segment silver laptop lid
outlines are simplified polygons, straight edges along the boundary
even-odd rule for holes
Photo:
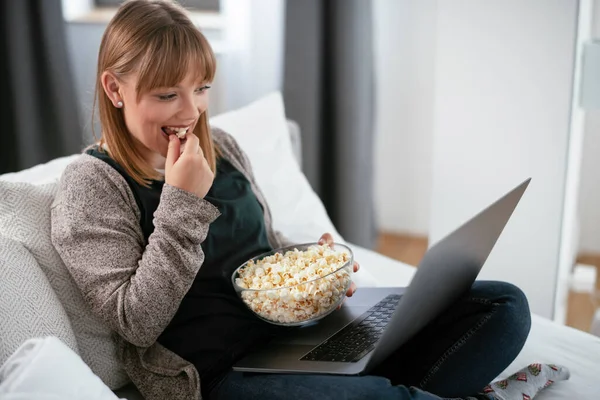
[[[416,273],[408,286],[368,362],[367,369],[376,365],[413,336],[464,294],[471,287],[531,180],[529,178],[431,247],[418,265]]]

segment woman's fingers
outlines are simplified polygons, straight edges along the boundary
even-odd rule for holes
[[[356,284],[353,282],[351,282],[351,284],[346,294],[347,297],[351,297],[355,292],[357,288]]]
[[[329,233],[324,233],[319,240],[319,242],[318,243],[322,245],[326,244],[330,246],[331,246],[334,244],[334,240],[332,235]]]

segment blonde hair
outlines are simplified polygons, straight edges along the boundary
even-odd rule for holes
[[[109,23],[103,35],[99,51],[94,110],[97,101],[102,131],[100,142],[100,149],[106,144],[113,159],[122,166],[129,175],[139,183],[146,186],[153,180],[163,179],[161,175],[144,160],[125,124],[125,119],[121,109],[115,108],[102,87],[101,76],[105,71],[109,71],[119,80],[132,73],[138,73],[138,80],[136,89],[138,102],[142,95],[156,88],[174,86],[183,80],[190,70],[195,72],[197,81],[212,82],[216,69],[216,58],[206,38],[192,23],[181,6],[166,0],[130,0],[123,4]],[[200,116],[193,133],[198,137],[204,154],[212,171],[215,172],[217,152],[211,136],[207,113],[203,112]]]

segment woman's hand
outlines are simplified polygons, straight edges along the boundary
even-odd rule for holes
[[[170,185],[192,193],[202,198],[204,198],[212,185],[214,178],[214,174],[210,168],[201,148],[198,137],[194,134],[188,131],[185,144],[183,151],[180,151],[181,143],[179,139],[174,135],[169,135],[169,143],[165,167],[165,182]]]
[[[329,233],[324,233],[321,237],[318,242],[320,245],[326,244],[330,246],[333,246],[334,242],[333,236]],[[351,297],[355,292],[357,288],[356,284],[352,281],[351,284],[346,294],[347,297]],[[356,274],[360,268],[360,264],[359,266],[358,262],[354,261],[353,270]],[[341,307],[339,305],[338,309]]]

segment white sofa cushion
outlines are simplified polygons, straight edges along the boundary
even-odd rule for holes
[[[129,380],[117,357],[115,342],[112,337],[112,331],[98,318],[91,313],[73,279],[51,242],[50,208],[58,188],[58,182],[36,185],[26,183],[0,181],[0,192],[2,196],[0,203],[0,234],[22,244],[33,256],[43,271],[68,315],[76,338],[81,357],[100,378],[111,388],[115,389],[126,384]]]
[[[0,236],[0,291],[1,295],[0,310],[0,366],[4,363],[14,351],[27,340],[33,337],[55,336],[61,340],[74,351],[78,351],[77,342],[68,317],[62,305],[47,278],[41,270],[36,260],[23,245],[13,240]]]

